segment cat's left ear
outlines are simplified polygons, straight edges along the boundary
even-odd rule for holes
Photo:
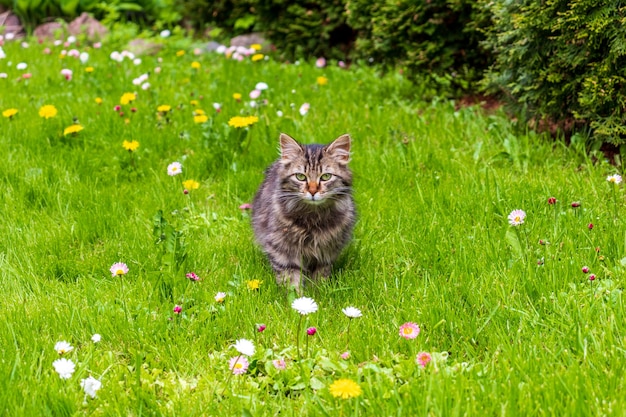
[[[350,153],[351,139],[349,134],[344,134],[336,139],[330,144],[326,146],[325,151],[328,155],[333,157],[335,159],[341,164],[345,165],[349,163],[350,157]]]

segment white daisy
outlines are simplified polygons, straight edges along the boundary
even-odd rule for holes
[[[353,318],[357,318],[362,316],[362,312],[357,308],[351,306],[343,309],[342,310],[342,311],[347,317],[351,319]]]
[[[300,297],[302,298],[295,299],[292,303],[291,307],[295,310],[302,315],[307,315],[315,312],[318,310],[318,306],[316,302],[312,299],[307,297]]]
[[[615,174],[607,177],[607,181],[616,184],[620,184],[622,181],[622,177],[620,176],[621,175]]]
[[[63,379],[69,379],[75,371],[75,364],[70,360],[65,358],[61,358],[56,360],[52,364],[55,370],[59,375]]]
[[[101,388],[102,384],[99,380],[90,376],[87,378],[81,380],[80,384],[84,391],[86,395],[88,395],[95,399],[96,395],[96,392]]]
[[[94,343],[99,343],[101,340],[101,335],[96,333],[91,338],[91,339],[93,342]]]
[[[244,339],[240,339],[236,341],[234,345],[233,345],[238,352],[243,355],[250,356],[254,355],[255,349],[254,344],[250,340]]]
[[[174,162],[170,164],[169,164],[167,168],[167,171],[168,175],[173,176],[177,175],[182,173],[182,166],[180,162]]]
[[[519,226],[517,225],[523,224],[526,216],[526,214],[523,210],[517,209],[511,212],[508,217],[509,223],[514,226]]]
[[[68,342],[64,341],[60,341],[55,344],[54,349],[57,351],[59,355],[62,355],[71,351],[74,349]]]

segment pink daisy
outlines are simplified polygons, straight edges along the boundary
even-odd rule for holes
[[[124,275],[128,273],[129,269],[125,263],[120,262],[113,264],[110,268],[110,273],[111,271],[113,277],[118,276]]]
[[[200,277],[196,274],[194,272],[190,272],[185,275],[186,277],[187,278],[193,281],[199,281],[200,279]]]
[[[429,353],[425,352],[419,352],[416,358],[416,362],[423,368],[425,368],[428,363],[432,361],[432,357]]]
[[[229,364],[229,368],[234,375],[239,375],[244,374],[247,370],[249,366],[249,362],[247,360],[244,356],[238,356],[230,359]]]
[[[526,214],[523,210],[517,209],[511,212],[508,217],[509,223],[513,226],[517,226],[523,224],[526,216]]]
[[[286,363],[284,359],[275,359],[277,360],[273,360],[272,363],[275,368],[279,370],[285,370],[286,368]]]
[[[412,339],[416,338],[419,334],[420,333],[420,329],[418,325],[412,322],[407,322],[400,326],[399,331],[399,335],[404,338],[407,339]]]

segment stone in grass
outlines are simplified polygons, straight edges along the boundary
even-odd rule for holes
[[[12,34],[14,38],[21,38],[25,36],[25,31],[17,15],[14,14],[10,11],[6,11],[0,14],[0,27],[3,28],[3,35]]]
[[[138,38],[130,41],[127,47],[128,51],[129,51],[136,55],[155,55],[163,48],[163,44],[158,43],[150,41],[145,39]]]
[[[261,45],[265,49],[269,49],[269,44],[262,33],[251,33],[237,36],[231,39],[230,44],[232,46],[238,47],[239,46],[246,47],[250,47],[250,45],[257,44]]]
[[[97,20],[84,12],[68,24],[68,30],[71,35],[77,36],[83,34],[90,40],[92,41],[101,39],[109,33],[108,29]]]
[[[35,28],[33,34],[36,38],[41,39],[65,39],[67,32],[65,25],[59,22],[48,22],[40,25]]]

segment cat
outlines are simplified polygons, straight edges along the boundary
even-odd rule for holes
[[[328,278],[335,260],[351,239],[356,217],[355,206],[352,195],[352,174],[349,168],[351,137],[346,133],[327,145],[302,145],[288,135],[280,133],[280,158],[265,171],[265,178],[255,196],[252,205],[252,223],[256,239],[269,259],[279,285],[293,286],[299,293],[306,278],[313,280]]]

